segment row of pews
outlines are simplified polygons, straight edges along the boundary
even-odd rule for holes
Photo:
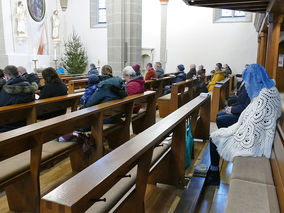
[[[140,212],[144,211],[143,203],[146,184],[164,183],[176,186],[184,186],[185,125],[186,119],[190,118],[193,136],[207,141],[209,136],[211,100],[209,96],[200,98],[196,92],[196,80],[190,80],[172,85],[172,92],[169,97],[175,101],[175,108],[171,108],[173,113],[169,112],[163,120],[156,124],[156,110],[157,100],[163,93],[164,86],[171,82],[171,76],[163,79],[147,81],[145,87],[155,91],[149,91],[77,111],[82,92],[64,96],[35,101],[30,103],[2,107],[0,111],[1,118],[0,125],[21,121],[26,121],[27,126],[0,134],[0,188],[5,190],[10,210],[18,212],[81,212],[86,210],[90,207],[95,208],[94,212],[106,212],[113,208],[122,197],[127,194],[117,208],[119,212],[129,212],[124,209],[134,209]],[[43,197],[40,206],[40,199],[39,174],[42,169],[66,157],[70,158],[72,170],[77,174],[66,182]],[[91,134],[95,141],[95,146],[87,153],[82,152],[82,145],[73,142],[65,143],[59,143],[54,140],[63,135],[91,125]],[[54,118],[42,121],[37,120],[41,115],[71,107],[71,112]],[[118,114],[123,114],[121,121],[116,124],[103,124],[103,120]],[[105,156],[104,142],[106,138],[113,151]],[[133,114],[133,107],[140,104],[144,107],[139,114]],[[162,141],[173,132],[171,143],[166,144]],[[137,136],[130,140],[130,125]]]

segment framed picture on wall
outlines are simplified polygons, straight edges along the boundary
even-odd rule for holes
[[[28,9],[31,16],[36,22],[39,22],[43,20],[45,16],[46,9],[46,5],[45,0],[27,0]]]

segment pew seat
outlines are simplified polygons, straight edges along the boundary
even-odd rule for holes
[[[101,198],[106,200],[106,202],[98,202],[96,203],[86,211],[86,213],[90,213],[94,212],[98,213],[109,212],[118,204],[123,202],[123,200],[127,197],[124,195],[128,194],[127,195],[134,191],[135,187],[135,183],[137,174],[137,166],[136,166],[126,174],[131,176],[123,178],[114,185],[109,191],[104,194]],[[171,142],[167,143],[162,143],[154,149],[151,163],[151,167],[150,171],[154,169],[156,165],[155,165],[162,157],[170,148]]]
[[[0,182],[3,183],[6,181],[11,181],[8,179],[10,179],[15,176],[28,171],[30,166],[30,151],[27,151],[0,162],[1,173],[0,174]],[[52,141],[48,142],[43,145],[42,156],[42,165],[44,165],[48,160],[65,151],[75,147],[77,144],[74,142],[68,142],[60,143],[56,141]]]
[[[275,137],[270,159],[263,157],[235,157],[233,167],[230,184],[227,204],[226,209],[226,213],[239,213],[243,212],[258,213],[258,212],[275,213],[284,212],[284,160],[284,134],[280,124],[281,118],[278,124],[277,124]]]

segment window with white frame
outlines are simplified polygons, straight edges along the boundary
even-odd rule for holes
[[[107,21],[107,13],[106,4],[106,0],[90,0],[90,9],[91,7],[90,14],[91,12],[90,17],[91,28],[97,28],[106,27]]]
[[[214,23],[224,23],[241,22],[251,22],[252,20],[252,14],[248,12],[240,11],[236,10],[220,9],[214,9]]]

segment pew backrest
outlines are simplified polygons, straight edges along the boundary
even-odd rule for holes
[[[68,94],[72,94],[74,93],[76,89],[80,89],[85,88],[88,86],[88,79],[84,78],[85,79],[69,80],[68,85]]]
[[[43,99],[33,101],[28,103],[18,104],[8,106],[0,107],[0,126],[3,125],[12,123],[20,121],[26,121],[26,125],[27,124],[37,123],[37,117],[44,114],[64,109],[71,107],[71,111],[76,111],[80,103],[80,99],[84,93],[78,93],[76,94],[66,95]]]
[[[146,80],[144,86],[146,90],[151,90],[156,91],[157,98],[158,97],[159,97],[163,95],[164,87],[167,85],[171,85],[172,83],[173,77],[163,77],[165,78],[161,78],[154,80]]]
[[[210,109],[210,96],[205,98],[197,97],[158,123],[152,126],[127,142],[112,152],[102,158],[43,197],[41,201],[41,212],[68,212],[72,213],[85,211],[96,202],[102,201],[101,197],[113,186],[126,175],[133,166],[137,165],[136,185],[135,194],[135,200],[131,200],[131,205],[132,209],[127,209],[131,212],[143,212],[143,204],[148,176],[154,147],[161,142],[162,139],[173,132],[172,147],[172,157],[176,159],[175,164],[171,166],[173,179],[181,181],[184,176],[184,158],[179,156],[185,156],[185,129],[186,119],[190,117],[193,113],[201,107]],[[202,116],[208,116],[209,113],[204,110]]]

